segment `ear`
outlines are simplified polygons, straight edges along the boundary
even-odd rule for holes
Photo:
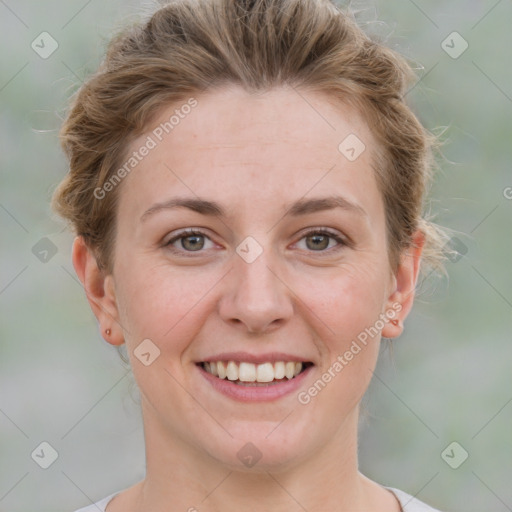
[[[106,274],[103,270],[99,268],[96,258],[93,252],[86,244],[82,236],[75,238],[72,251],[72,259],[75,270],[84,288],[88,300],[92,310],[98,321],[101,333],[104,339],[113,345],[120,345],[124,343],[124,339],[123,330],[119,323],[119,317],[113,278],[112,274]]]
[[[393,277],[391,292],[387,300],[386,312],[396,312],[395,316],[387,315],[390,320],[386,324],[382,331],[382,336],[386,338],[396,338],[403,332],[403,324],[411,309],[414,301],[416,285],[420,267],[421,257],[425,241],[425,237],[424,233],[418,230],[413,234],[411,246],[401,254],[399,266]]]

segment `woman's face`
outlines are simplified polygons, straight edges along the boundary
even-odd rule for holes
[[[162,111],[149,130],[132,145],[140,160],[120,185],[113,272],[106,287],[114,298],[114,316],[120,323],[142,399],[146,437],[167,439],[171,447],[234,467],[285,467],[305,460],[334,446],[353,445],[358,405],[370,381],[378,353],[381,335],[394,336],[388,318],[404,318],[400,299],[415,270],[393,275],[388,262],[385,211],[371,165],[376,143],[360,115],[320,94],[283,88],[253,95],[235,87],[196,96],[197,105],[190,109],[175,105]],[[168,134],[162,127],[178,109],[180,114]],[[227,379],[215,376],[230,361]],[[290,379],[300,368],[299,361],[305,371]],[[108,327],[120,329],[113,321]]]

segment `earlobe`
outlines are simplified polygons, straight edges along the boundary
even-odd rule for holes
[[[382,336],[386,338],[395,338],[401,335],[403,331],[403,324],[411,309],[414,301],[416,285],[419,273],[422,253],[425,241],[425,236],[423,232],[419,230],[413,234],[411,246],[401,255],[399,267],[394,276],[392,289],[387,302],[387,311],[397,313],[392,316],[388,315],[389,321],[382,331]]]
[[[87,245],[82,237],[79,236],[74,239],[72,254],[72,259],[75,270],[84,288],[88,300],[92,310],[98,321],[101,333],[105,340],[113,345],[120,345],[124,343],[123,331],[119,323],[119,317],[112,274],[106,274],[103,270],[99,268],[95,254]]]

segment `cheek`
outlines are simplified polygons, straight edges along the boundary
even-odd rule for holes
[[[188,340],[192,339],[201,326],[198,317],[207,302],[208,291],[214,287],[219,278],[215,272],[197,272],[190,269],[173,269],[166,265],[152,266],[141,263],[139,267],[121,268],[119,274],[124,276],[119,291],[118,298],[121,314],[121,323],[126,329],[126,343],[132,350],[144,339],[148,338],[155,342],[161,350],[181,353],[186,347]]]
[[[305,303],[312,313],[310,318],[320,338],[319,350],[324,352],[323,365],[320,378],[324,377],[329,383],[327,393],[323,394],[324,398],[333,404],[350,404],[355,405],[365,392],[370,381],[378,357],[380,345],[380,332],[383,326],[381,315],[386,294],[386,281],[379,270],[379,264],[376,262],[368,267],[358,266],[345,266],[326,278],[302,281],[302,290],[298,294],[306,299]]]
[[[295,283],[301,283],[301,290],[296,292],[325,325],[324,332],[329,333],[328,338],[335,340],[334,343],[346,343],[349,338],[354,338],[366,328],[374,324],[378,319],[386,300],[386,282],[383,271],[379,270],[383,266],[376,261],[367,265],[344,265],[330,272],[305,279],[304,276],[295,278]]]

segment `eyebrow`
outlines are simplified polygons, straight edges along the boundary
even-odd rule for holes
[[[141,217],[141,222],[145,220],[150,216],[160,211],[178,208],[187,208],[203,215],[207,215],[221,217],[225,215],[223,209],[218,203],[201,199],[189,198],[174,198],[160,203],[156,203],[147,210],[144,213]]]
[[[287,207],[285,216],[289,215],[295,217],[308,214],[340,208],[349,212],[363,216],[367,216],[367,212],[359,205],[348,200],[340,196],[330,196],[323,198],[300,199]],[[203,215],[219,217],[226,217],[226,212],[217,202],[196,198],[173,198],[160,203],[156,203],[143,213],[140,219],[142,222],[152,215],[160,211],[178,208],[186,208]]]
[[[301,199],[291,205],[289,209],[287,209],[287,215],[296,216],[302,215],[340,208],[344,210],[364,216],[367,215],[366,211],[359,205],[350,201],[347,199],[340,196],[331,196],[324,198]]]

